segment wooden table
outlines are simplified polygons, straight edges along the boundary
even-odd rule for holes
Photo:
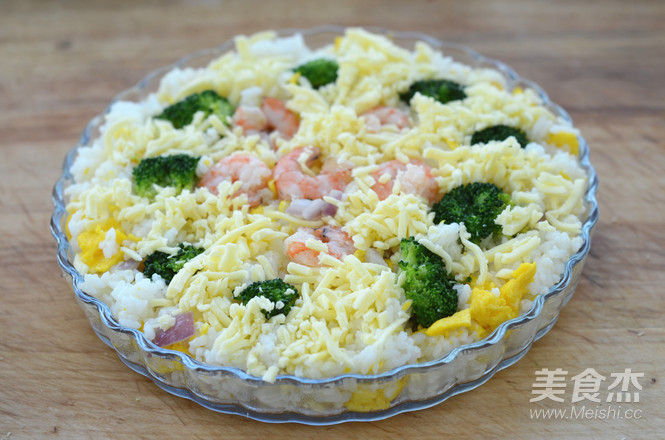
[[[0,19],[0,221],[2,237],[0,248],[0,438],[186,438],[406,438],[552,438],[583,439],[662,438],[665,434],[663,384],[664,347],[665,223],[664,217],[665,61],[665,2],[609,1],[511,2],[451,1],[237,1],[152,2],[24,1],[3,1]],[[601,218],[579,288],[552,331],[532,348],[525,358],[478,389],[453,398],[433,408],[371,423],[353,423],[330,427],[267,424],[213,412],[159,390],[150,380],[127,369],[110,349],[97,339],[61,276],[48,226],[51,213],[50,190],[60,172],[60,162],[88,120],[103,109],[116,93],[134,84],[146,73],[195,50],[216,45],[233,35],[271,28],[305,27],[328,23],[383,26],[397,30],[417,30],[474,47],[480,52],[506,61],[527,78],[537,81],[570,113],[592,147],[591,157],[600,177]],[[568,370],[568,379],[589,367],[606,376],[629,369],[642,374],[639,403],[621,403],[621,419],[596,417],[561,420],[532,418],[532,409],[570,409],[571,384],[563,402],[529,402],[536,371],[544,368]]]

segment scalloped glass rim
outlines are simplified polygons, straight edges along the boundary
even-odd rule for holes
[[[596,194],[598,183],[597,175],[589,160],[589,149],[582,135],[578,137],[580,145],[580,164],[588,174],[588,186],[584,197],[587,213],[581,232],[583,243],[580,249],[566,264],[562,278],[547,294],[538,296],[529,311],[519,317],[502,323],[491,335],[480,341],[455,348],[442,358],[418,364],[408,364],[383,373],[371,375],[348,374],[322,379],[310,379],[287,375],[279,375],[275,382],[270,384],[237,368],[204,364],[183,353],[161,348],[148,341],[140,331],[122,326],[113,316],[108,306],[99,300],[82,292],[79,286],[84,277],[73,267],[70,244],[64,232],[64,222],[66,218],[64,188],[73,180],[69,170],[75,158],[79,147],[88,145],[94,130],[98,129],[112,104],[133,94],[139,94],[158,82],[165,73],[175,67],[185,67],[204,57],[219,56],[233,47],[233,40],[229,40],[219,46],[189,54],[171,65],[155,70],[144,77],[137,85],[118,94],[103,113],[96,116],[86,125],[77,145],[68,152],[63,163],[63,173],[54,186],[52,196],[54,210],[50,225],[52,234],[57,242],[57,260],[64,274],[70,276],[73,289],[80,306],[87,312],[86,307],[94,308],[98,316],[87,315],[94,330],[105,343],[116,350],[121,360],[133,370],[150,378],[163,389],[173,394],[190,399],[208,408],[222,413],[237,414],[257,420],[271,422],[296,422],[315,425],[324,425],[352,421],[367,421],[383,419],[403,412],[426,408],[439,403],[454,395],[473,389],[490,379],[495,373],[513,364],[523,357],[534,342],[548,332],[557,320],[560,309],[568,302],[574,291],[585,259],[590,249],[591,236],[599,215]],[[114,334],[128,336],[134,342],[142,360],[154,356],[180,364],[184,371],[222,377],[233,376],[249,387],[289,385],[298,388],[320,389],[341,386],[350,379],[359,385],[381,384],[401,380],[411,375],[435,372],[467,356],[484,356],[484,349],[504,348],[500,358],[490,360],[482,375],[473,374],[455,381],[436,395],[400,401],[399,394],[391,400],[391,407],[377,411],[365,412],[344,410],[343,404],[339,410],[319,413],[304,408],[281,412],[274,409],[239,403],[225,403],[197,393],[189,383],[171,384],[142,361],[131,360],[104,334],[106,330]],[[570,116],[559,106],[551,101],[545,91],[538,85],[521,77],[511,68],[502,62],[484,56],[462,45],[444,42],[425,34],[414,32],[400,32],[368,26],[367,30],[389,36],[396,41],[424,41],[458,61],[459,54],[470,59],[462,62],[493,67],[504,74],[512,88],[516,85],[532,88],[541,98],[546,107],[566,121],[572,123]],[[346,28],[339,26],[321,26],[308,29],[288,29],[277,31],[278,36],[288,36],[298,32],[305,38],[326,34],[343,34]],[[510,331],[529,329],[525,343],[509,352],[507,348]],[[543,325],[537,326],[535,321],[542,319],[544,306],[557,302],[554,312]],[[101,332],[92,322],[98,318],[104,327]]]

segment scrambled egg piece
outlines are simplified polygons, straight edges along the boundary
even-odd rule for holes
[[[91,230],[85,231],[78,236],[78,244],[81,249],[80,258],[89,268],[92,273],[103,273],[109,270],[113,266],[122,261],[124,256],[123,252],[119,250],[109,258],[105,257],[104,252],[99,246],[106,238],[107,233],[112,227],[115,231],[115,240],[119,247],[122,246],[122,242],[129,237],[120,229],[120,224],[114,219],[110,218],[102,223],[98,224]]]
[[[163,347],[164,348],[175,351],[181,352],[186,354],[191,355],[191,354],[189,350],[189,341],[191,338],[187,339],[187,340],[168,345]]]
[[[536,271],[536,263],[522,263],[511,275],[511,279],[505,285],[500,288],[500,293],[497,297],[490,291],[495,287],[493,283],[487,283],[481,287],[475,287],[472,292],[470,300],[470,307],[445,318],[440,319],[424,331],[429,336],[435,336],[442,335],[447,337],[450,332],[465,327],[473,327],[475,322],[480,338],[487,336],[496,327],[507,320],[517,317],[519,313],[519,304],[526,291],[526,286],[533,281]]]
[[[533,281],[536,271],[536,263],[522,263],[511,275],[512,279],[500,288],[500,293],[497,297],[489,290],[477,287],[472,290],[470,301],[470,309],[471,318],[475,321],[482,327],[479,331],[479,337],[484,337],[503,322],[510,319],[517,317],[519,312],[519,304],[526,291],[527,285]]]
[[[570,149],[571,154],[577,156],[579,152],[579,141],[574,133],[566,132],[560,132],[558,133],[551,133],[547,140],[548,143],[557,147],[557,148],[561,148],[567,145]]]
[[[470,309],[466,309],[457,312],[450,316],[439,320],[432,324],[425,332],[427,336],[431,336],[442,335],[447,336],[449,332],[464,327],[469,327],[472,325]]]
[[[353,392],[351,397],[346,404],[347,408],[352,411],[363,412],[378,411],[390,408],[391,401],[399,395],[404,385],[404,379],[400,379],[393,385],[389,386],[385,389],[370,389],[365,386],[359,385],[357,390]]]

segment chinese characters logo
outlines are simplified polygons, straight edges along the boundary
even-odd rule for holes
[[[602,402],[601,396],[601,388],[606,381],[610,384],[603,390],[608,392],[604,402],[640,402],[639,393],[642,389],[638,379],[644,377],[644,373],[637,373],[628,368],[623,372],[610,374],[611,379],[599,374],[594,368],[588,368],[571,378],[572,386],[571,404],[586,400],[592,402],[598,403]],[[568,371],[559,368],[552,370],[545,368],[535,372],[536,379],[532,386],[532,396],[529,402],[536,402],[548,399],[558,402],[566,402],[562,396],[566,393]]]

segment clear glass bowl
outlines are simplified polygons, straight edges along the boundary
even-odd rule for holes
[[[120,325],[106,304],[80,290],[83,276],[74,268],[72,249],[64,231],[66,218],[64,190],[73,180],[69,171],[79,148],[98,136],[103,117],[101,113],[88,123],[77,144],[65,157],[62,174],[53,190],[54,211],[51,221],[51,231],[57,242],[57,259],[64,273],[71,281],[75,297],[100,339],[115,350],[123,362],[133,370],[150,378],[161,388],[175,395],[190,399],[205,407],[219,412],[240,415],[265,422],[296,422],[314,425],[324,425],[352,421],[369,421],[383,419],[399,413],[426,408],[437,404],[455,395],[475,388],[487,381],[497,372],[515,363],[525,355],[533,343],[549,331],[557,320],[560,310],[570,299],[578,283],[585,259],[590,249],[591,236],[598,219],[598,206],[595,196],[598,183],[596,174],[589,160],[588,146],[581,136],[579,160],[589,176],[585,197],[585,215],[582,231],[583,244],[578,252],[571,257],[559,282],[547,294],[536,297],[532,309],[517,318],[504,322],[489,336],[481,341],[455,348],[443,358],[424,363],[407,365],[376,375],[348,374],[317,380],[284,375],[269,383],[235,368],[204,364],[185,354],[156,346],[137,330]],[[415,42],[424,41],[460,62],[476,67],[492,67],[505,75],[509,89],[516,87],[531,88],[539,94],[547,108],[567,121],[572,120],[561,107],[552,102],[538,85],[522,78],[502,62],[485,57],[461,45],[443,42],[424,34],[412,32],[395,32],[384,29],[372,28],[368,30],[390,36],[398,45],[412,49]],[[233,41],[228,41],[218,47],[190,54],[171,65],[150,73],[134,87],[119,94],[114,100],[140,101],[157,90],[161,77],[174,67],[201,67],[233,48]],[[279,37],[301,33],[310,47],[315,48],[333,42],[335,37],[344,33],[344,27],[326,26],[303,30],[293,29],[278,31]],[[357,397],[359,393],[369,401],[373,411],[364,411],[346,403],[353,395]]]

